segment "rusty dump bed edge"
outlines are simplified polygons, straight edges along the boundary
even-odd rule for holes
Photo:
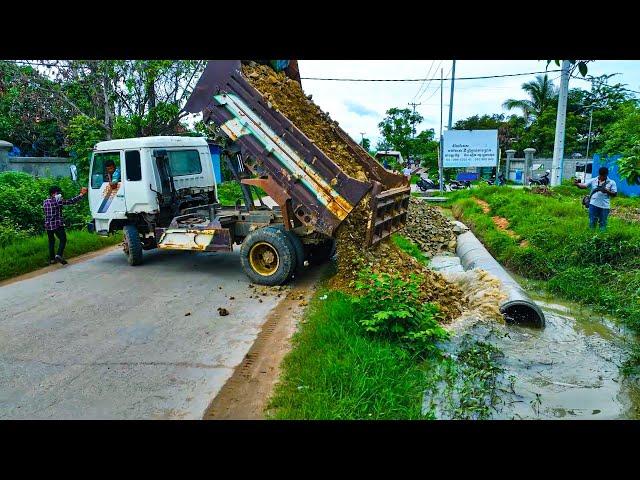
[[[369,191],[372,195],[371,202],[372,212],[367,239],[369,244],[375,244],[405,224],[410,188],[406,178],[386,170],[340,128],[336,126],[336,134],[344,141],[353,157],[366,171],[370,182],[362,182],[347,175],[299,129],[286,117],[278,111],[242,76],[240,60],[210,61],[184,110],[194,113],[203,111],[203,121],[213,121],[239,148],[247,168],[259,177],[269,179],[277,184],[282,192],[276,200],[284,210],[287,203],[298,221],[325,235],[333,236],[336,228]]]

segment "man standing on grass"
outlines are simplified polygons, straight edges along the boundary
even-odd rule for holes
[[[87,188],[83,187],[79,195],[68,200],[63,200],[60,187],[56,186],[52,186],[49,190],[49,197],[44,201],[43,206],[45,217],[44,225],[48,236],[49,254],[49,265],[58,262],[64,265],[68,263],[63,256],[64,249],[66,245],[66,235],[62,213],[62,207],[66,205],[71,205],[77,203],[87,192]],[[54,256],[55,240],[56,235],[59,240],[58,254]]]
[[[575,185],[582,189],[591,187],[591,194],[589,208],[589,227],[593,229],[598,222],[601,232],[605,230],[610,209],[610,198],[617,196],[617,189],[616,182],[608,178],[608,167],[601,167],[599,170],[599,175],[585,183],[581,183],[576,178]]]

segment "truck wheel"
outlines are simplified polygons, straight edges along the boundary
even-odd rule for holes
[[[142,245],[136,225],[125,225],[123,229],[124,235],[124,252],[127,256],[129,264],[133,266],[139,265],[142,263],[143,253]]]
[[[241,264],[248,277],[255,283],[271,286],[279,285],[287,281],[295,269],[296,262],[294,249],[284,232],[275,228],[263,227],[250,233],[243,241],[240,250]]]
[[[292,247],[295,254],[295,259],[294,266],[295,264],[294,272],[301,272],[304,268],[304,263],[306,256],[304,247],[301,240],[297,235],[290,231],[285,230],[283,225],[273,225],[266,228],[272,228],[277,229],[283,232],[287,237],[290,242]]]

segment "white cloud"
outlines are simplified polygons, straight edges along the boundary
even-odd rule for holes
[[[418,129],[433,128],[438,134],[440,126],[440,67],[446,77],[451,68],[452,60],[425,60],[409,61],[387,60],[364,61],[300,60],[299,65],[301,77],[356,78],[423,78],[427,75],[438,78],[427,84],[420,82],[350,82],[302,80],[305,93],[313,95],[313,100],[336,121],[355,139],[359,140],[363,131],[374,146],[379,138],[378,124],[384,116],[384,112],[392,107],[409,108],[409,102],[421,103],[416,109],[425,119]],[[520,85],[533,79],[536,75],[474,80],[459,80],[455,83],[453,117],[453,122],[477,114],[506,113],[501,104],[508,98],[525,98]],[[457,60],[456,78],[545,71],[546,61],[526,60]],[[640,61],[597,61],[589,64],[590,74],[623,73],[611,79],[617,82],[626,83],[630,89],[640,90]],[[443,87],[443,121],[446,128],[449,112],[450,81],[445,81]],[[570,87],[589,88],[589,82],[571,79]],[[551,78],[558,84],[559,73],[550,73]],[[548,69],[555,70],[556,66],[552,63]],[[422,86],[427,89],[418,94]]]

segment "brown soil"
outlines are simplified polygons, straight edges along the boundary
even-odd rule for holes
[[[481,208],[483,212],[484,213],[488,213],[490,212],[490,208],[489,204],[485,201],[477,198],[476,197],[472,197],[473,201],[475,201]]]
[[[243,74],[252,86],[262,93],[272,106],[283,114],[348,175],[362,181],[367,181],[366,174],[361,165],[353,158],[344,142],[337,134],[335,130],[337,123],[326,114],[305,95],[300,84],[288,78],[283,72],[277,73],[267,65],[249,64],[242,67]]]
[[[640,208],[628,207],[613,207],[611,210],[611,216],[615,217],[631,222],[640,222]]]
[[[264,419],[266,405],[279,378],[281,361],[291,348],[290,340],[319,279],[325,271],[321,268],[314,268],[289,290],[285,298],[271,311],[256,340],[245,357],[208,407],[203,418],[207,420],[228,419]]]
[[[516,233],[509,229],[509,222],[506,218],[498,216],[493,216],[492,219],[493,222],[499,230],[503,231],[513,238],[517,238],[518,236]]]
[[[464,304],[462,292],[456,287],[446,282],[443,277],[425,267],[410,256],[401,251],[387,240],[370,249],[366,248],[366,234],[371,215],[369,206],[368,194],[352,211],[336,230],[338,265],[338,271],[331,283],[333,287],[353,292],[354,281],[358,271],[368,267],[375,273],[388,273],[408,277],[411,272],[420,276],[422,297],[423,301],[432,301],[439,304],[443,321],[448,321],[458,316]],[[346,173],[359,180],[367,181],[366,171],[349,152],[347,145],[337,134],[335,129],[337,124],[305,95],[298,83],[287,78],[284,73],[276,73],[269,67],[253,63],[243,66],[243,74],[252,85],[270,102],[272,107],[278,110],[290,120]]]

